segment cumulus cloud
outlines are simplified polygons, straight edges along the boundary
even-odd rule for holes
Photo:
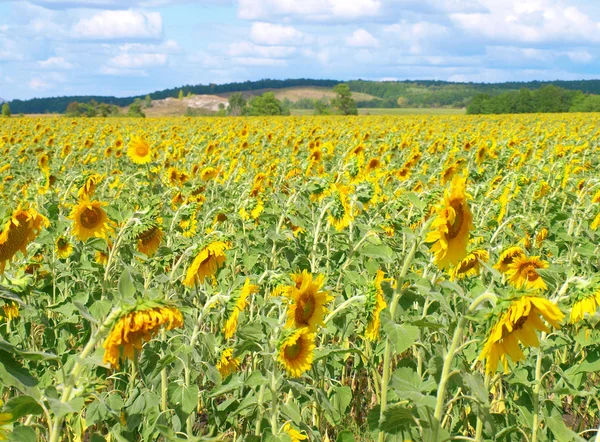
[[[285,58],[293,55],[296,51],[296,49],[292,47],[280,46],[261,46],[245,41],[232,43],[229,47],[228,54],[233,57],[254,57],[264,59],[272,59]]]
[[[360,47],[364,48],[373,47],[379,47],[379,42],[374,36],[364,29],[361,28],[357,30],[350,36],[346,40],[347,45],[353,47]]]
[[[114,66],[119,68],[132,69],[159,66],[165,65],[167,61],[167,55],[158,53],[143,53],[137,54],[123,53],[114,57],[109,60],[109,65]]]
[[[298,45],[307,40],[305,34],[290,26],[285,26],[277,24],[273,24],[264,22],[256,22],[251,25],[250,36],[255,43],[263,45]]]
[[[238,16],[243,19],[252,20],[266,20],[282,16],[296,18],[311,21],[350,20],[359,18],[374,17],[380,15],[383,0],[305,0],[301,1],[293,0],[239,0]]]
[[[149,75],[146,71],[139,69],[125,69],[108,66],[102,66],[100,70],[100,74],[108,76],[131,77],[146,77]]]
[[[41,90],[50,88],[51,86],[50,84],[39,78],[32,78],[28,83],[28,87],[33,90]]]
[[[74,25],[73,30],[76,37],[86,39],[98,40],[149,39],[158,39],[162,38],[163,32],[163,23],[160,13],[154,12],[146,12],[134,10],[120,10],[118,11],[106,10],[96,14],[91,17],[82,19]]]
[[[46,60],[37,62],[39,66],[44,69],[52,69],[63,70],[74,69],[75,65],[66,60],[62,57],[51,57]]]

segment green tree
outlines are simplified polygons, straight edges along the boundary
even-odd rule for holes
[[[10,117],[11,116],[11,112],[10,107],[8,102],[4,102],[2,106],[2,116],[6,117]]]
[[[237,92],[230,95],[229,100],[228,114],[232,116],[239,116],[244,114],[246,109],[247,103],[243,96],[242,92]]]
[[[184,94],[183,90],[180,89],[178,94],[178,98],[179,100],[183,100],[184,96]]]
[[[144,107],[147,108],[151,108],[152,106],[152,99],[149,94],[145,98]]]
[[[314,100],[314,115],[327,115],[331,114],[331,109],[327,100],[326,99],[323,99],[319,100]]]
[[[254,97],[248,102],[247,115],[256,116],[266,116],[285,115],[289,115],[289,110],[284,107],[281,101],[275,98],[275,94],[272,92],[267,92],[260,96]]]
[[[127,115],[129,117],[136,117],[145,118],[145,114],[142,109],[142,103],[140,99],[139,98],[134,101],[134,102],[129,108]]]
[[[352,92],[347,84],[338,84],[332,89],[337,95],[332,101],[332,105],[335,110],[340,114],[345,115],[357,115],[358,113],[356,102],[352,98]]]

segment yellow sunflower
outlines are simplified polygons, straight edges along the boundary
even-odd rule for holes
[[[479,274],[481,267],[481,262],[487,262],[489,259],[489,253],[484,250],[479,249],[470,253],[463,259],[459,263],[456,267],[451,270],[450,274],[452,279],[462,279],[468,276],[474,276]]]
[[[572,307],[570,315],[570,323],[574,324],[584,319],[587,312],[590,315],[594,315],[600,305],[600,290],[594,294],[589,295],[582,297],[578,300],[575,303]]]
[[[377,341],[380,336],[380,314],[387,306],[384,296],[383,290],[381,285],[384,280],[384,271],[378,270],[373,284],[370,288],[367,297],[366,307],[367,313],[367,319],[368,323],[365,332],[365,337],[371,341]]]
[[[4,272],[6,264],[20,251],[25,255],[27,254],[27,245],[33,241],[38,235],[42,228],[49,225],[48,219],[31,208],[24,210],[19,206],[11,215],[0,232],[0,275]]]
[[[286,293],[286,297],[291,301],[287,311],[287,327],[303,328],[306,327],[310,333],[317,330],[318,326],[324,325],[324,317],[328,310],[326,306],[333,298],[325,291],[320,290],[324,281],[324,275],[319,275],[313,279],[313,275],[305,270],[300,273],[293,274],[292,279],[296,282]]]
[[[240,362],[239,358],[233,357],[233,348],[228,348],[222,351],[220,360],[216,366],[222,378],[225,378],[231,374],[240,370]]]
[[[138,136],[134,136],[131,140],[127,150],[127,154],[132,161],[136,164],[146,164],[150,162],[152,158],[152,153],[149,145],[143,138]]]
[[[518,289],[523,288],[537,290],[547,290],[547,285],[537,271],[537,269],[543,269],[548,268],[549,264],[545,261],[541,260],[539,256],[525,257],[527,256],[519,256],[514,258],[512,263],[508,267],[507,274],[510,283]]]
[[[524,360],[525,357],[520,347],[519,342],[526,346],[539,347],[539,341],[536,331],[550,332],[550,330],[542,320],[542,316],[553,328],[560,328],[560,324],[565,315],[560,310],[557,305],[544,298],[533,296],[524,296],[512,301],[508,308],[492,328],[487,339],[479,359],[486,361],[486,372],[491,375],[495,373],[499,362],[502,361],[505,372],[508,372],[507,354],[514,363]]]
[[[60,235],[55,242],[55,248],[57,256],[61,259],[66,259],[71,255],[73,251],[73,247],[66,237]]]
[[[311,368],[314,357],[315,341],[315,335],[310,332],[305,328],[295,330],[280,343],[278,359],[286,370],[289,376],[294,377],[299,377]]]
[[[136,353],[141,350],[144,341],[150,341],[162,326],[167,330],[183,326],[183,318],[181,312],[175,307],[152,303],[148,306],[130,311],[119,318],[104,342],[103,347],[105,351],[103,359],[105,363],[110,363],[113,368],[118,368],[120,361],[128,358],[133,359]]]
[[[205,167],[200,173],[201,180],[208,181],[212,180],[218,176],[219,172],[219,170],[213,167]]]
[[[222,267],[226,259],[225,252],[229,248],[226,243],[220,241],[216,241],[211,243],[201,250],[188,269],[183,284],[189,287],[193,287],[198,283],[203,283],[206,277],[212,276],[217,273],[218,268]]]
[[[11,413],[0,413],[0,441],[4,440],[8,440],[8,436],[11,430],[7,427],[12,423],[13,419],[13,417]]]
[[[256,293],[258,290],[258,286],[251,283],[249,278],[246,278],[245,282],[238,296],[232,297],[228,303],[227,309],[228,315],[223,330],[224,335],[226,339],[230,339],[235,333],[237,326],[240,313],[246,308],[248,304],[247,300],[250,294]]]
[[[3,313],[7,321],[11,321],[15,319],[20,316],[19,308],[17,304],[14,302],[9,303],[4,303],[2,307]]]
[[[146,254],[149,258],[156,252],[160,245],[161,241],[163,237],[163,232],[160,227],[156,226],[152,226],[136,236],[137,243],[137,250],[140,252]]]
[[[333,225],[337,231],[341,231],[348,227],[354,218],[350,201],[349,196],[350,189],[349,186],[340,186],[334,184],[331,191],[332,199],[332,204],[329,210],[328,219],[331,225]]]
[[[109,225],[108,224],[109,220],[107,215],[102,206],[107,204],[95,200],[91,201],[85,196],[73,209],[69,217],[74,223],[72,229],[73,234],[79,241],[84,241],[94,237],[106,237]]]
[[[525,257],[525,252],[522,248],[517,246],[513,246],[505,250],[500,256],[497,263],[494,267],[496,269],[503,273],[507,272],[509,268],[509,265],[513,263],[514,259],[518,257]]]
[[[302,442],[300,441],[308,440],[308,436],[304,434],[303,434],[290,425],[290,423],[286,423],[283,428],[283,429],[291,439],[291,442]]]
[[[472,227],[472,216],[467,202],[466,187],[466,178],[455,176],[451,184],[450,189],[446,189],[443,203],[436,208],[436,218],[431,225],[431,229],[426,238],[426,242],[433,243],[430,248],[435,256],[435,263],[442,268],[446,268],[451,265],[455,265],[466,256],[469,237],[469,232]]]

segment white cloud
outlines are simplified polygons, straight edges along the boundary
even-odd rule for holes
[[[114,57],[109,60],[109,65],[119,68],[130,69],[135,69],[147,67],[160,66],[165,65],[167,61],[167,55],[159,53],[143,53],[137,54],[123,53]]]
[[[110,76],[133,77],[146,77],[149,75],[146,71],[138,69],[124,69],[107,66],[102,66],[99,72],[103,75]]]
[[[261,46],[245,41],[241,41],[230,44],[228,54],[233,57],[249,57],[263,59],[277,59],[289,57],[296,52],[296,48],[283,46]]]
[[[51,87],[51,85],[47,83],[43,80],[39,78],[32,78],[28,83],[28,87],[31,89],[36,90],[40,90],[47,89]]]
[[[285,26],[277,24],[273,24],[264,22],[256,22],[252,24],[250,32],[251,39],[256,43],[264,45],[298,45],[302,43],[306,40],[305,34],[290,26]]]
[[[346,40],[347,45],[353,47],[375,47],[379,46],[379,41],[371,34],[363,28],[357,30],[350,36]]]
[[[181,52],[181,48],[176,41],[172,40],[168,40],[164,42],[159,44],[126,43],[122,44],[117,47],[123,52],[153,53],[166,53],[173,54]]]
[[[106,40],[139,39],[161,39],[163,32],[163,23],[160,13],[154,12],[147,12],[132,10],[125,10],[115,11],[107,10],[96,14],[89,18],[82,19],[74,25],[73,30],[76,37],[87,39]]]
[[[569,51],[565,54],[574,62],[579,63],[588,63],[594,59],[595,58],[591,53],[586,50],[577,50],[573,51]]]
[[[268,66],[283,67],[287,66],[287,62],[285,60],[277,59],[264,58],[246,57],[238,57],[233,59],[233,63],[236,65],[245,66]]]
[[[382,0],[304,0],[300,1],[296,0],[239,0],[238,16],[243,19],[254,20],[266,20],[276,17],[287,16],[312,21],[344,20],[378,16],[381,12]]]
[[[71,69],[75,67],[75,65],[69,62],[62,57],[51,57],[44,61],[39,61],[38,64],[41,68],[46,69],[53,69],[66,70]]]

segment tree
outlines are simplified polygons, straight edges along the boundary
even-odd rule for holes
[[[178,98],[179,100],[183,100],[184,96],[184,94],[183,90],[180,89],[178,94]]]
[[[289,110],[287,110],[279,100],[275,98],[275,94],[272,92],[268,92],[262,95],[252,98],[248,104],[247,115],[258,116],[289,115]]]
[[[4,102],[2,106],[2,116],[6,117],[10,117],[11,116],[11,112],[10,107],[8,102]]]
[[[247,103],[243,96],[241,92],[237,92],[230,95],[229,100],[229,104],[228,111],[229,115],[234,116],[239,116],[244,114],[246,109]]]
[[[129,117],[138,117],[145,118],[145,114],[142,109],[142,103],[140,99],[136,99],[133,104],[131,104],[127,113],[128,118]]]
[[[343,115],[358,115],[356,103],[352,98],[352,92],[347,84],[338,84],[332,89],[337,95],[332,101],[332,105],[335,110],[339,113]]]
[[[152,106],[152,98],[148,94],[145,98],[145,102],[144,107],[147,108],[151,108]]]
[[[327,100],[328,99],[323,99],[319,100],[314,100],[313,105],[314,103],[314,115],[327,115],[331,114],[331,109]]]

